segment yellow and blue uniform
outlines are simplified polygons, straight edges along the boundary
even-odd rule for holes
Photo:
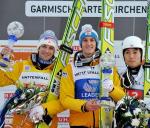
[[[35,86],[43,87],[48,86],[50,79],[51,75],[50,77],[53,68],[53,64],[52,64],[41,70],[37,68],[36,67],[33,63],[31,59],[27,59],[29,60],[21,61],[21,62],[19,61],[14,64],[12,70],[10,71],[5,72],[2,70],[0,70],[0,85],[1,87],[11,85],[16,85],[18,88],[20,83],[27,87],[29,85],[34,83]],[[51,99],[53,100],[47,102],[42,105],[45,108],[47,108],[49,114],[52,116],[63,110],[63,109],[59,101],[60,100],[55,100]],[[17,125],[21,125],[20,124],[24,119],[26,115],[25,114],[19,115],[20,114],[15,114],[13,120],[13,128],[17,127]],[[28,127],[33,128],[34,126],[34,125],[30,120],[28,117],[22,128],[26,128]]]
[[[99,126],[99,110],[98,110],[91,112],[83,112],[81,109],[82,106],[90,99],[96,99],[99,95],[100,89],[99,64],[99,60],[95,61],[91,62],[90,66],[84,66],[78,67],[74,66],[74,63],[68,64],[64,70],[63,73],[61,80],[60,87],[60,100],[65,109],[70,109],[70,118],[69,120],[70,126],[76,126],[93,127],[93,125],[94,123],[96,128]],[[116,101],[120,100],[125,94],[121,86],[120,85],[120,80],[117,72],[115,68],[114,70],[114,89],[110,92],[110,96]]]

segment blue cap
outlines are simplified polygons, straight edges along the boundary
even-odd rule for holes
[[[80,46],[82,46],[82,42],[84,38],[89,37],[90,37],[94,38],[96,43],[96,47],[98,47],[99,43],[99,40],[97,32],[94,30],[90,24],[86,24],[82,26],[82,31],[80,32],[79,39]]]

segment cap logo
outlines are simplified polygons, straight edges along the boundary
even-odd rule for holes
[[[52,39],[54,38],[49,37],[45,37],[44,40]]]
[[[48,41],[48,44],[52,45],[53,43],[53,42],[50,38]]]
[[[132,45],[130,45],[130,47],[135,47]]]
[[[91,28],[87,28],[84,30],[86,35],[91,35],[92,29]]]

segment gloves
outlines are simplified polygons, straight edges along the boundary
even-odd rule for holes
[[[114,88],[113,81],[107,78],[108,79],[104,79],[103,82],[102,87],[103,85],[104,90],[108,90],[106,91],[111,92],[113,89]]]
[[[6,46],[2,49],[1,54],[1,55],[5,60],[6,58],[6,62],[8,59],[8,61],[14,58],[13,51],[12,49],[7,46]]]
[[[30,112],[29,116],[32,121],[32,122],[37,123],[38,123],[43,120],[43,117],[45,113],[44,110],[42,106],[37,106],[33,108],[32,108]]]

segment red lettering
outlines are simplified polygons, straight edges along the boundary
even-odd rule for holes
[[[58,117],[58,122],[69,122],[69,117]]]

